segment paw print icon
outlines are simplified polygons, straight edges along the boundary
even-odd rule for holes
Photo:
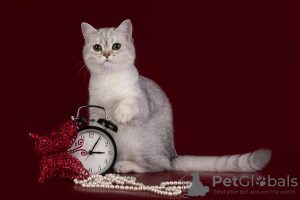
[[[264,177],[258,176],[260,177],[255,178],[257,179],[256,184],[262,187],[266,184],[266,178]]]

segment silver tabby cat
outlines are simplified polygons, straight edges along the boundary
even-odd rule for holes
[[[91,75],[89,86],[90,105],[100,105],[107,109],[108,116],[112,116],[112,121],[118,125],[119,129],[118,133],[110,132],[116,142],[118,151],[117,160],[113,171],[123,173],[134,172],[139,173],[165,171],[201,171],[236,172],[240,171],[247,172],[255,171],[263,169],[270,159],[271,155],[271,151],[266,149],[261,149],[251,153],[226,156],[178,156],[174,146],[172,109],[169,101],[167,97],[160,87],[153,81],[147,78],[140,76],[134,64],[135,60],[135,50],[132,35],[132,24],[130,20],[125,20],[116,28],[102,28],[98,30],[86,23],[82,23],[82,31],[85,41],[83,52],[84,61],[90,71]],[[97,119],[105,117],[96,109],[90,109],[90,119]]]

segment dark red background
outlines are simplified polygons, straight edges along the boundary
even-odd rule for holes
[[[298,176],[299,164],[299,104],[300,30],[299,26],[300,16],[297,1],[248,1],[219,1],[81,1],[61,0],[59,1],[12,1],[1,3],[1,80],[1,93],[2,151],[7,156],[2,163],[6,175],[16,174],[28,182],[24,187],[34,187],[39,176],[38,162],[39,158],[34,150],[34,143],[27,133],[47,134],[58,127],[75,114],[79,106],[87,104],[89,75],[86,68],[80,69],[83,65],[82,48],[84,43],[80,26],[81,22],[87,22],[97,28],[117,26],[124,20],[129,18],[132,22],[137,55],[136,64],[140,74],[152,79],[160,85],[169,97],[174,110],[175,145],[179,155],[219,155],[249,152],[262,147],[271,149],[273,153],[272,161],[265,170]]]

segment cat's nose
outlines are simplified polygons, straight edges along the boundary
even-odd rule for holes
[[[104,55],[107,59],[110,55],[110,53],[105,51],[104,54]]]

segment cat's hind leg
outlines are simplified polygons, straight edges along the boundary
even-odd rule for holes
[[[120,173],[145,173],[150,172],[150,170],[139,164],[133,161],[117,161],[113,168],[115,172]]]

